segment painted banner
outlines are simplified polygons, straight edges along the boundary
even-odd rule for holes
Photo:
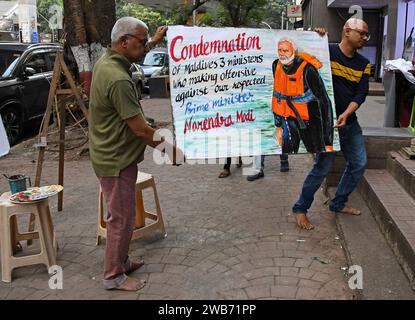
[[[187,159],[206,159],[228,157],[264,155],[287,153],[310,153],[339,150],[338,133],[333,128],[335,121],[335,111],[332,80],[327,37],[320,37],[316,32],[280,31],[258,29],[216,28],[173,26],[169,28],[167,33],[170,68],[171,99],[176,143],[183,149]]]

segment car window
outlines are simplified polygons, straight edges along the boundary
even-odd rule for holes
[[[28,67],[33,68],[36,72],[36,74],[46,72],[48,71],[48,67],[47,65],[45,53],[41,52],[43,53],[33,53],[26,61],[24,65],[24,67]]]
[[[147,66],[151,66],[158,67],[164,66],[164,63],[166,55],[165,53],[149,52],[146,56],[144,60],[143,65]]]
[[[53,71],[55,61],[57,54],[57,52],[55,51],[49,51],[51,52],[47,52],[46,55],[49,61],[48,60],[48,64],[47,71]]]
[[[0,51],[0,74],[3,74],[9,68],[12,63],[16,61],[16,59],[20,57],[22,53],[21,52],[7,51]]]
[[[11,76],[13,72],[13,71],[18,63],[18,62],[20,59],[20,57],[16,58],[15,59],[9,66],[2,75],[2,76],[0,77],[5,78],[11,77]]]

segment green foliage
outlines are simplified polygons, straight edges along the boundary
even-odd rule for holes
[[[248,27],[267,28],[262,22],[266,22],[274,29],[281,29],[281,14],[286,11],[287,5],[292,3],[292,0],[219,0],[209,2],[214,5],[214,9],[197,15],[198,24],[202,26],[225,27]],[[151,35],[156,30],[157,26],[166,24],[171,25],[182,25],[187,23],[191,18],[192,0],[186,4],[177,3],[170,12],[160,12],[150,8],[134,3],[130,0],[116,0],[117,12],[117,19],[124,16],[133,16],[146,22],[149,27]]]
[[[292,1],[288,0],[274,0],[272,1],[268,1],[267,6],[266,4],[264,14],[262,22],[263,21],[264,21],[270,25],[273,29],[282,29],[281,22],[281,15],[284,11],[284,15],[286,16],[287,5],[292,3]]]
[[[207,12],[202,14],[198,17],[199,26],[212,26],[215,18],[213,14],[209,12]]]
[[[158,26],[169,24],[173,24],[173,20],[170,18],[168,18],[162,13],[145,6],[141,5],[125,0],[116,0],[116,11],[117,19],[122,17],[129,16],[134,17],[141,20],[146,23],[149,28],[149,34],[154,34]]]
[[[254,1],[250,0],[218,0],[218,4],[216,7],[216,11],[213,15],[212,24],[210,25],[217,27],[226,27],[230,26],[243,27],[251,27],[266,28],[261,22],[266,22],[274,29],[281,29],[281,14],[286,11],[287,5],[292,3],[292,0],[258,0]]]
[[[219,3],[216,7],[216,8],[212,24],[213,27],[228,27],[232,26],[232,22],[230,18],[230,16],[228,10],[224,8],[222,4]]]
[[[173,8],[169,14],[170,17],[173,25],[181,25],[185,24],[189,17],[188,18],[188,13],[191,7],[189,4],[174,4]]]
[[[264,8],[268,1],[266,0],[218,0],[219,3],[218,14],[222,15],[221,19],[231,26],[236,27],[245,27],[254,25],[259,23],[263,19],[264,13]]]
[[[49,20],[53,15],[55,13],[50,13],[49,10],[53,5],[58,5],[63,8],[63,0],[37,0],[38,20],[38,25],[39,32],[41,32],[50,33],[51,31],[49,25]]]

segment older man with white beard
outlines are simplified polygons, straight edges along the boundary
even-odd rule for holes
[[[322,65],[318,59],[306,53],[299,53],[295,44],[291,39],[285,38],[278,42],[278,59],[273,62],[274,86],[272,101],[272,106],[275,121],[277,138],[282,148],[282,153],[298,153],[301,139],[304,144],[307,152],[313,153],[333,150],[333,112],[331,103],[322,80],[318,72]]]
[[[305,145],[307,152],[314,153],[333,150],[333,114],[331,102],[328,96],[323,82],[317,70],[323,65],[314,57],[305,53],[299,53],[295,44],[291,39],[283,38],[278,43],[278,53],[279,59],[275,60],[273,64],[274,86],[272,105],[277,138],[282,149],[280,171],[285,172],[289,171],[288,153],[298,153],[301,139]],[[264,167],[265,155],[255,157],[255,172],[247,177],[247,181],[253,181],[264,177]]]
[[[287,37],[278,41],[278,53],[279,59],[275,60],[272,66],[274,78],[274,91],[272,99],[272,107],[276,129],[276,136],[282,149],[281,160],[281,172],[289,171],[288,153],[297,153],[300,146],[300,139],[304,142],[307,152],[333,151],[333,113],[331,103],[317,69],[321,68],[321,63],[316,58],[304,53],[298,53],[295,43]],[[255,173],[247,177],[248,182],[264,177],[264,166],[265,156],[257,156],[255,160]]]

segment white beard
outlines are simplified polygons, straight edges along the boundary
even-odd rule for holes
[[[284,59],[284,60],[280,58],[280,60],[283,65],[287,65],[289,64],[295,59],[295,55],[293,54],[290,58]]]

